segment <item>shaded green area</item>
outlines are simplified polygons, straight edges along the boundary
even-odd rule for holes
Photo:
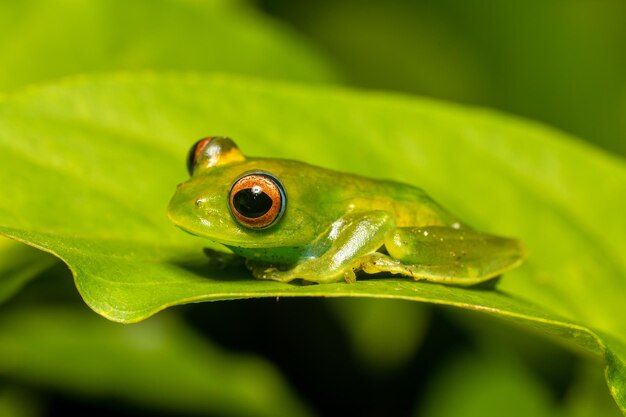
[[[486,2],[478,0],[393,0],[382,2],[361,2],[357,0],[302,2],[279,0],[259,0],[259,4],[268,12],[287,21],[326,51],[345,73],[348,82],[359,87],[391,89],[473,104],[485,105],[546,122],[575,134],[622,156],[626,155],[626,66],[626,4],[621,0],[591,1],[562,1],[516,0],[501,2]]]
[[[420,412],[415,416],[432,417],[477,417],[487,415],[554,417],[559,415],[547,389],[521,364],[513,358],[495,354],[487,355],[476,354],[458,358],[448,364],[432,383],[426,402],[419,406]]]
[[[8,386],[0,386],[0,416],[7,417],[36,417],[42,415],[40,407],[35,398],[26,391],[22,389]]]
[[[492,350],[488,352],[467,353],[459,356],[450,361],[431,383],[422,402],[417,404],[415,416],[426,417],[472,417],[505,415],[510,416],[531,416],[559,417],[608,416],[617,417],[622,415],[606,392],[601,375],[596,368],[582,367],[576,376],[572,389],[565,394],[564,398],[555,398],[543,381],[516,356],[508,352],[496,352]]]
[[[58,261],[56,258],[24,244],[16,242],[4,237],[0,237],[0,304],[16,293],[30,280],[34,278],[40,273]]]
[[[587,364],[586,366],[582,366],[577,373],[571,388],[567,393],[564,400],[564,406],[567,416],[578,417],[592,417],[597,416],[618,417],[623,415],[609,396],[607,392],[603,377],[596,367]]]
[[[71,0],[0,1],[0,91],[24,86],[70,75],[121,70],[164,70],[219,71],[306,82],[328,82],[336,79],[335,72],[327,61],[293,31],[285,26],[262,15],[242,1],[228,0],[187,1],[183,0],[91,0],[87,2]]]
[[[622,303],[625,260],[621,257],[626,229],[618,202],[626,188],[626,170],[621,162],[554,131],[492,113],[402,97],[328,89],[322,90],[229,77],[121,75],[52,86],[8,99],[0,107],[0,148],[6,160],[0,169],[0,178],[15,177],[10,186],[21,190],[26,182],[42,192],[0,203],[2,232],[61,256],[70,265],[82,296],[93,309],[114,321],[138,321],[167,306],[194,301],[273,296],[310,296],[395,298],[457,306],[508,318],[560,337],[607,357],[609,383],[616,399],[623,407],[624,371]],[[163,211],[176,182],[185,178],[184,158],[191,138],[227,131],[247,154],[291,157],[357,173],[371,173],[371,166],[385,166],[382,176],[420,185],[471,224],[485,230],[520,237],[528,246],[530,257],[526,266],[504,277],[497,291],[466,289],[412,282],[406,279],[372,279],[349,284],[301,286],[251,280],[247,271],[212,272],[204,268],[202,249],[207,243],[177,231],[166,219]],[[208,109],[213,98],[219,98],[221,107]],[[372,147],[357,147],[366,140]]]
[[[351,298],[349,299],[333,299],[327,300],[330,308],[335,314],[347,333],[351,351],[358,363],[364,368],[373,373],[380,374],[391,373],[406,365],[421,344],[427,330],[429,314],[426,308],[419,304],[395,300]]]
[[[225,352],[188,328],[173,315],[164,315],[136,326],[129,327],[109,322],[83,309],[48,305],[43,308],[31,307],[2,312],[0,321],[0,375],[41,387],[48,387],[97,400],[112,399],[133,405],[155,410],[201,414],[245,416],[274,416],[278,415],[309,416],[309,412],[297,399],[284,380],[270,364],[256,357]]]

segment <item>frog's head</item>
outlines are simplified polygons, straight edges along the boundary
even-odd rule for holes
[[[313,232],[311,223],[295,203],[288,212],[287,189],[280,177],[288,177],[288,187],[294,185],[286,161],[245,157],[231,139],[224,137],[208,137],[195,143],[190,150],[187,161],[190,179],[179,185],[169,205],[168,215],[177,226],[188,232],[234,248],[272,248],[301,246]],[[294,191],[294,195],[298,195],[300,191]]]

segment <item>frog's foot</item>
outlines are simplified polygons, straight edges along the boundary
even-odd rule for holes
[[[355,272],[362,271],[367,274],[373,274],[385,272],[410,276],[412,276],[407,267],[410,265],[405,265],[385,254],[378,252],[365,255],[355,260],[351,265],[350,272],[354,275],[356,280]]]
[[[355,272],[355,268],[354,270],[351,266],[350,268],[346,270],[343,274],[343,277],[346,282],[346,283],[351,284],[356,283],[357,279]]]
[[[291,270],[282,271],[275,267],[265,263],[251,261],[247,261],[246,265],[256,279],[269,280],[288,283],[297,278],[302,278],[295,275],[293,269]]]
[[[391,259],[373,259],[369,268],[380,271],[410,276],[416,279],[445,284],[464,286],[471,286],[492,280],[520,265],[526,256],[523,245],[517,240],[486,234],[463,228],[435,226],[417,228],[407,227],[398,228],[392,233],[386,236],[385,247]]]
[[[299,265],[287,270],[281,270],[269,264],[255,261],[247,261],[246,265],[256,279],[271,280],[287,283],[297,279],[303,280],[303,283],[328,283],[337,282],[344,278],[348,282],[355,282],[356,278],[354,273],[351,269],[343,271],[331,271],[314,268],[308,268],[307,265]]]
[[[495,278],[491,276],[488,277],[482,276],[476,272],[468,271],[467,276],[450,276],[448,264],[443,266],[435,265],[406,264],[387,255],[377,252],[362,257],[353,263],[354,270],[361,270],[367,274],[384,273],[396,274],[411,277],[416,280],[422,280],[436,283],[453,285],[468,286],[475,285],[486,281]]]

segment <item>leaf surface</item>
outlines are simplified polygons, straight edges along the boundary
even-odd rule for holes
[[[9,98],[0,104],[0,180],[5,186],[0,204],[0,231],[10,236],[57,255],[72,268],[80,294],[95,311],[115,321],[137,322],[168,306],[191,302],[259,297],[306,296],[395,298],[468,308],[504,317],[567,339],[607,358],[609,386],[621,407],[625,407],[625,364],[623,302],[626,297],[626,219],[623,215],[623,197],[626,193],[626,170],[622,162],[549,128],[480,109],[470,109],[402,96],[327,88],[318,89],[226,76],[124,74],[53,85]],[[480,230],[521,238],[528,247],[529,260],[523,267],[504,276],[496,290],[466,289],[421,283],[399,278],[361,280],[352,286],[345,283],[306,286],[256,281],[244,270],[217,272],[206,269],[202,249],[208,243],[179,231],[168,222],[164,211],[176,184],[186,178],[184,158],[193,140],[213,133],[232,136],[247,155],[287,157],[346,171],[407,182],[423,187],[437,200]]]

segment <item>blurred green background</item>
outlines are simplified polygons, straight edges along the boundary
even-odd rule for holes
[[[161,335],[164,342],[147,357],[133,330],[103,320],[85,307],[72,285],[70,272],[58,264],[0,307],[0,416],[66,415],[71,412],[94,415],[248,415],[252,408],[231,406],[245,396],[261,415],[284,415],[300,406],[278,407],[251,394],[245,380],[283,381],[292,391],[268,390],[279,398],[297,398],[317,415],[514,416],[620,416],[607,390],[599,364],[559,343],[474,314],[401,302],[360,300],[254,300],[187,305],[137,326],[136,335]],[[304,83],[341,85],[394,91],[495,108],[543,122],[572,133],[623,158],[626,151],[626,3],[616,0],[523,1],[489,2],[470,0],[359,2],[355,0],[292,2],[285,0],[184,0],[0,1],[0,95],[67,76],[123,70],[221,71]],[[214,372],[213,365],[226,363],[241,371],[231,379],[221,375],[217,386],[201,390],[203,371]],[[76,344],[75,336],[90,331],[87,345]],[[32,320],[32,307],[36,305],[40,320]]]
[[[350,85],[400,91],[495,108],[544,122],[574,134],[622,156],[626,155],[626,3],[619,0],[514,0],[501,2],[472,0],[396,0],[369,2],[354,0],[295,2],[284,0],[258,0],[258,5],[267,12],[286,21],[317,44],[342,71]]]

